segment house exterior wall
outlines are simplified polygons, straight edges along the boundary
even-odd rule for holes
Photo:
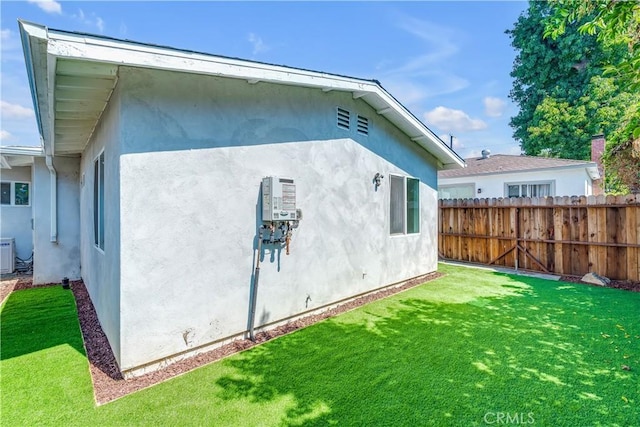
[[[93,302],[99,320],[112,348],[115,357],[120,363],[120,205],[119,201],[120,187],[120,153],[121,123],[120,94],[117,86],[82,156],[80,196],[81,209],[80,226],[82,236],[80,257],[82,265],[82,277]],[[94,184],[95,180],[94,161],[103,151],[105,156],[104,232],[105,236],[104,251],[95,246],[94,231]]]
[[[60,282],[65,276],[72,279],[80,279],[80,231],[78,225],[80,217],[79,212],[79,167],[80,159],[76,157],[54,157],[53,163],[57,176],[57,242],[51,242],[51,194],[50,173],[44,158],[35,158],[33,168],[33,185],[34,251],[33,280],[35,284]]]
[[[592,195],[592,182],[585,168],[573,168],[526,172],[481,175],[464,177],[450,178],[441,178],[438,183],[439,188],[442,189],[452,185],[471,184],[475,184],[475,198],[492,198],[507,197],[505,190],[505,184],[510,183],[525,183],[529,182],[544,183],[551,182],[554,189],[554,196],[571,196]],[[481,193],[477,193],[477,189],[481,189]]]
[[[33,250],[32,215],[33,195],[32,169],[31,166],[13,167],[10,169],[1,169],[1,181],[10,181],[27,182],[31,183],[30,188],[30,206],[14,206],[2,205],[0,209],[0,233],[2,238],[15,238],[15,246],[16,256],[25,259],[29,258]]]
[[[292,177],[297,184],[297,204],[304,216],[293,235],[290,256],[270,246],[263,246],[255,325],[259,327],[437,269],[437,212],[436,171],[434,159],[362,101],[354,100],[351,94],[269,84],[121,67],[119,75],[122,129],[120,166],[121,336],[120,368],[125,371],[244,333],[248,329],[249,297],[256,262],[257,232],[260,223],[260,182],[265,175]],[[389,173],[420,178],[420,234],[390,236]],[[351,111],[351,131],[336,126],[337,106]],[[356,113],[369,118],[369,136],[362,136],[355,131]],[[377,171],[385,176],[377,192],[372,181]]]

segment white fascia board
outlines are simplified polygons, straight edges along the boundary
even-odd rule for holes
[[[51,88],[56,82],[50,77],[55,75],[55,58],[47,55],[48,30],[44,26],[19,20],[19,27],[29,82],[38,128],[42,141],[44,151],[53,154],[53,128],[54,118],[52,117],[53,95]]]
[[[57,33],[52,30],[49,35],[48,53],[55,56],[74,59],[95,61],[123,65],[211,75],[255,81],[273,82],[312,87],[331,88],[335,90],[371,92],[374,83],[332,75],[271,65],[231,59],[149,46],[143,46],[129,42],[119,42]]]
[[[16,146],[0,146],[0,155],[17,156],[25,156],[44,157],[44,150],[40,147]]]

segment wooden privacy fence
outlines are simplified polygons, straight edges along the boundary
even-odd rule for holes
[[[613,279],[640,281],[640,194],[625,196],[602,196],[484,199],[439,200],[439,253],[443,258],[464,261],[541,271],[564,275],[583,275],[591,271]]]

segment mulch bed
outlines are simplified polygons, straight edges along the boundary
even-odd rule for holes
[[[607,287],[615,288],[620,289],[626,290],[634,292],[640,292],[640,282],[631,281],[627,280],[616,280],[610,279],[610,283]],[[582,276],[561,276],[560,280],[573,283],[579,283],[584,285],[597,286],[589,283],[582,282],[581,280]]]

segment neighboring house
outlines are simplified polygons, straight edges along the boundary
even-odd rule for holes
[[[534,197],[553,196],[577,196],[598,194],[601,175],[596,162],[517,155],[491,155],[488,150],[483,150],[482,157],[464,159],[467,167],[463,169],[439,171],[438,176],[438,197],[442,199],[466,198]]]
[[[42,149],[34,147],[0,147],[0,234],[3,239],[14,239],[15,249],[15,255],[24,260],[30,258],[33,251],[33,239],[32,226],[33,216],[32,212],[33,200],[33,181],[32,168],[35,158],[42,157]],[[3,273],[8,266],[2,265]]]
[[[46,283],[59,281],[65,276],[76,278],[80,276],[79,247],[79,211],[78,174],[79,156],[46,156],[43,147],[10,147],[2,146],[0,150],[2,193],[2,204],[0,208],[1,238],[15,239],[15,255],[26,261],[33,253],[33,279],[35,283]]]
[[[267,328],[355,296],[434,271],[437,266],[437,170],[463,167],[460,158],[375,81],[247,61],[48,28],[20,21],[20,29],[39,129],[43,139],[45,158],[35,164],[36,175],[50,164],[57,173],[58,199],[47,202],[50,192],[37,190],[41,205],[52,208],[51,222],[35,222],[37,235],[51,235],[47,248],[40,248],[36,239],[36,267],[46,271],[53,266],[39,263],[40,252],[51,251],[49,258],[63,255],[75,263],[54,274],[83,279],[120,367],[126,376],[138,374],[186,355],[201,352],[247,334],[256,256],[262,260],[256,306],[255,327]],[[302,214],[285,253],[285,244],[265,242],[258,254],[259,229],[262,222],[262,179],[270,175],[295,181],[295,199],[289,199]],[[68,186],[74,194],[61,194],[60,186]]]

